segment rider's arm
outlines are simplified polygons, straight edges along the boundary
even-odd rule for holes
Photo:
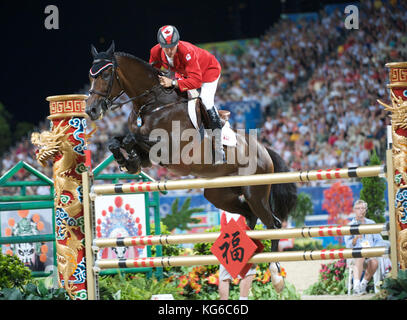
[[[154,46],[150,51],[150,54],[149,63],[156,68],[159,69],[161,68],[162,64],[160,53],[160,52],[157,47],[158,46]]]

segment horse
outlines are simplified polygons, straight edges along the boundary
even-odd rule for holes
[[[158,157],[166,152],[169,156],[168,163],[159,162],[158,165],[164,166],[171,172],[179,176],[212,177],[268,173],[289,171],[288,167],[280,155],[270,148],[260,143],[256,136],[242,132],[236,132],[236,146],[227,146],[225,151],[227,163],[214,165],[212,161],[208,161],[208,155],[212,150],[212,143],[208,143],[208,135],[203,135],[201,129],[207,130],[206,111],[199,98],[190,98],[188,94],[177,89],[168,89],[161,86],[157,77],[162,73],[148,63],[128,53],[116,52],[114,41],[106,52],[99,52],[91,45],[93,61],[90,71],[90,85],[89,96],[86,102],[86,112],[91,120],[95,121],[111,110],[131,101],[132,109],[127,122],[128,133],[114,137],[109,144],[109,148],[121,168],[135,174],[142,168],[151,166],[151,152],[158,144],[167,146],[166,150],[158,152]],[[204,197],[216,207],[231,213],[237,213],[245,217],[249,227],[253,230],[259,218],[268,229],[281,228],[282,221],[286,220],[290,212],[295,208],[297,199],[297,189],[294,183],[265,185],[204,189]],[[172,138],[176,135],[174,128],[179,132],[197,132],[197,139],[192,138],[195,145],[191,146],[191,139],[174,142]],[[188,113],[188,104],[193,100],[198,128],[193,125]],[[121,104],[115,102],[124,92],[130,98]],[[248,156],[249,164],[239,162],[239,156]],[[278,240],[272,240],[272,250],[277,251]],[[195,161],[187,161],[185,155],[194,156]],[[155,133],[158,129],[165,133],[156,137]],[[180,157],[184,149],[188,150]]]

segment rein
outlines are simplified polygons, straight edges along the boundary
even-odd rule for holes
[[[115,110],[120,107],[130,102],[138,99],[153,92],[155,95],[156,101],[157,99],[157,93],[153,90],[160,88],[163,92],[167,94],[171,94],[174,90],[174,88],[171,88],[167,89],[163,87],[159,84],[152,86],[151,88],[146,90],[142,93],[125,101],[120,103],[116,103],[111,105],[110,110]],[[146,105],[141,106],[138,113],[139,114],[141,109],[149,104],[144,104]],[[174,104],[176,103],[172,103],[170,105]],[[114,100],[118,98],[118,97],[114,99]],[[118,80],[120,79],[119,77]]]
[[[112,111],[130,102],[138,99],[142,97],[151,93],[151,92],[155,93],[154,89],[158,88],[161,85],[156,85],[151,88],[146,90],[142,93],[123,102],[113,103],[109,109],[109,110],[113,110]],[[114,100],[118,98],[119,96],[114,99]]]
[[[159,106],[154,109],[149,112],[152,113],[159,111],[164,108],[175,105],[179,103],[181,103],[191,101],[196,99],[199,97],[193,97],[195,98],[187,99],[183,99],[173,102],[163,105]],[[144,105],[140,107],[138,113],[137,111],[137,116],[141,116],[140,115],[142,111],[145,107],[149,106],[149,104],[144,104]]]

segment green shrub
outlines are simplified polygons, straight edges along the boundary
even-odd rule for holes
[[[11,255],[4,255],[0,253],[0,289],[18,287],[16,288],[21,288],[28,283],[31,278],[31,273],[30,269],[21,262],[17,256]]]
[[[67,300],[67,295],[65,289],[61,288],[53,289],[55,288],[47,288],[43,282],[31,282],[19,288],[5,288],[0,291],[0,300]]]
[[[61,288],[55,289],[46,287],[44,281],[32,278],[30,269],[21,262],[17,256],[4,255],[0,253],[0,300],[66,300],[66,290]]]
[[[165,256],[180,256],[183,249],[180,245],[163,245],[162,248],[162,255]],[[170,232],[168,229],[166,225],[161,222],[160,223],[161,234],[166,235],[170,234]],[[179,267],[164,267],[163,270],[164,274],[172,273],[171,272],[171,270],[180,270]],[[156,246],[154,245],[155,246],[151,246],[151,252],[152,256],[156,256]],[[151,227],[151,234],[154,235],[155,231],[154,224],[152,224]]]
[[[311,215],[314,211],[311,195],[304,192],[300,192],[297,197],[297,204],[295,208],[292,212],[290,216],[292,221],[298,229],[298,227],[300,227],[304,226],[306,216]]]
[[[407,269],[403,270],[398,270],[398,274],[396,279],[390,278],[385,278],[382,285],[381,290],[376,297],[381,299],[388,300],[407,300]]]
[[[116,275],[102,276],[99,280],[100,300],[151,300],[152,295],[163,294],[172,294],[175,300],[180,300],[184,299],[180,293],[180,289],[178,288],[172,283],[165,279],[160,280],[153,278],[147,278],[141,274],[133,275],[129,274],[125,275],[120,274]]]
[[[295,286],[291,284],[286,281],[284,289],[279,293],[276,292],[271,282],[271,281],[264,284],[259,281],[253,281],[251,290],[250,299],[257,300],[299,300],[301,297],[299,293],[296,290]]]
[[[305,238],[299,238],[294,240],[294,244],[293,248],[289,248],[284,251],[300,251],[319,250],[323,249],[322,242],[323,241],[319,239]]]

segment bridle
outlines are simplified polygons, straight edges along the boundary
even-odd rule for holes
[[[96,59],[93,61],[93,65],[102,62],[106,63],[104,68],[111,67],[111,74],[109,78],[108,88],[106,93],[101,92],[92,88],[89,91],[89,95],[96,94],[102,97],[105,102],[102,106],[104,112],[110,109],[114,106],[114,101],[125,93],[122,83],[117,72],[118,64],[113,54],[113,58],[111,60],[107,59]],[[111,97],[111,93],[113,86],[113,82],[115,78],[118,82],[121,90],[117,96]],[[96,79],[99,75],[100,70],[95,75],[90,72],[92,78]]]
[[[106,93],[101,92],[92,88],[89,90],[89,94],[96,94],[102,97],[105,103],[101,105],[104,113],[109,110],[114,110],[132,101],[136,100],[145,96],[151,93],[157,94],[155,89],[162,89],[166,94],[171,93],[174,89],[168,89],[162,88],[160,84],[155,85],[149,89],[146,90],[142,93],[123,102],[114,102],[125,93],[125,91],[119,76],[117,72],[118,64],[114,55],[112,59],[94,59],[93,64],[104,62],[105,64],[104,68],[111,67],[111,74],[109,78],[108,88]],[[116,79],[121,89],[119,93],[115,96],[111,97],[112,88],[114,79]],[[99,75],[99,71],[95,74],[90,73],[92,78],[96,79]]]

